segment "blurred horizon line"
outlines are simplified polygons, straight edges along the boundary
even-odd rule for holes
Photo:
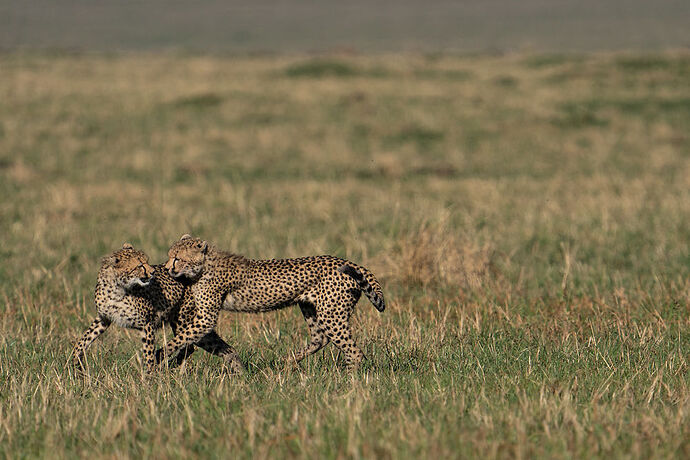
[[[677,0],[621,0],[606,2],[591,0],[510,0],[460,1],[434,0],[423,2],[413,0],[379,1],[351,0],[346,3],[324,0],[261,0],[251,3],[215,0],[192,1],[162,0],[110,2],[101,0],[26,0],[16,3],[0,0],[0,50],[32,50],[85,52],[172,51],[192,53],[273,54],[335,53],[339,52],[356,54],[421,53],[480,54],[619,51],[658,51],[690,48],[690,2]]]

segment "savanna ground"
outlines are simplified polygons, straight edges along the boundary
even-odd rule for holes
[[[207,456],[344,458],[349,457],[675,457],[690,456],[690,250],[690,55],[681,52],[652,54],[453,56],[214,57],[210,56],[5,54],[0,57],[0,312],[0,457],[75,457],[94,453],[110,458]],[[342,359],[332,346],[305,361],[299,370],[285,370],[279,361],[306,340],[306,326],[297,308],[264,315],[222,313],[219,330],[249,364],[246,376],[229,376],[218,359],[198,351],[183,368],[142,375],[138,334],[113,327],[89,350],[88,376],[82,381],[66,366],[71,347],[95,314],[92,292],[100,257],[129,241],[160,263],[170,243],[186,232],[204,236],[221,247],[258,259],[328,253],[346,257],[372,268],[384,286],[389,308],[381,315],[363,298],[353,321],[356,336],[369,359],[352,376],[339,369]]]

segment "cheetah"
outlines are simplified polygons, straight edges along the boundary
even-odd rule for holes
[[[200,238],[185,235],[171,246],[165,267],[173,278],[188,280],[196,308],[194,318],[164,348],[157,351],[157,360],[163,355],[170,356],[185,346],[198,340],[215,327],[221,309],[238,312],[266,312],[298,304],[306,321],[310,336],[308,345],[293,354],[289,361],[296,363],[319,350],[331,341],[344,353],[347,369],[356,367],[364,356],[352,337],[349,321],[355,306],[363,292],[379,312],[385,311],[385,302],[380,284],[369,270],[344,259],[328,255],[288,259],[254,260],[219,250]]]
[[[184,284],[170,277],[163,265],[150,266],[146,255],[126,242],[122,248],[102,259],[101,267],[98,273],[95,291],[95,302],[98,314],[81,338],[76,344],[72,353],[73,362],[79,371],[84,371],[84,359],[86,350],[112,323],[124,328],[140,330],[142,334],[143,353],[147,371],[151,373],[155,364],[154,332],[165,323],[170,323],[174,333],[194,316],[192,299],[187,299],[191,294]],[[241,372],[243,367],[236,352],[211,329],[207,334],[197,339],[195,344],[190,344],[175,358],[178,365],[193,352],[196,345],[209,352],[223,358],[234,372]]]

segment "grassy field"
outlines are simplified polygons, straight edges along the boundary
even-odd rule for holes
[[[690,456],[690,85],[690,55],[680,52],[642,55],[385,56],[259,57],[65,55],[7,54],[0,56],[0,383],[0,458],[99,456],[111,458],[204,456],[346,458],[445,457],[664,458]],[[89,350],[88,377],[80,380],[65,366],[71,347],[96,313],[91,296],[100,257],[129,241],[160,263],[170,243],[187,231],[205,237],[219,246],[257,259],[328,253],[346,257],[373,269],[384,286],[389,308],[381,315],[365,300],[361,300],[352,327],[368,358],[352,376],[341,370],[342,359],[332,346],[305,361],[300,370],[283,370],[279,360],[306,341],[306,327],[297,308],[264,315],[222,314],[219,330],[249,365],[247,376],[229,376],[218,359],[199,352],[182,368],[143,376],[138,335],[114,327]]]

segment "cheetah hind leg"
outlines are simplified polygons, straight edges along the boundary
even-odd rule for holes
[[[348,327],[345,327],[339,330],[329,330],[326,332],[336,346],[345,356],[345,362],[347,370],[352,370],[357,368],[360,364],[364,357],[363,353],[356,344]]]
[[[364,358],[364,354],[357,345],[352,335],[350,327],[350,319],[351,313],[357,300],[356,298],[348,299],[343,300],[339,308],[334,306],[325,309],[331,311],[338,312],[336,319],[336,324],[332,324],[327,327],[325,332],[328,337],[333,343],[345,356],[345,362],[347,370],[351,370],[356,369]]]
[[[288,365],[295,365],[306,357],[315,353],[329,343],[329,338],[325,335],[323,325],[319,323],[317,316],[315,307],[311,304],[306,302],[301,302],[299,305],[308,327],[310,335],[309,341],[307,345],[290,356],[287,360]]]

